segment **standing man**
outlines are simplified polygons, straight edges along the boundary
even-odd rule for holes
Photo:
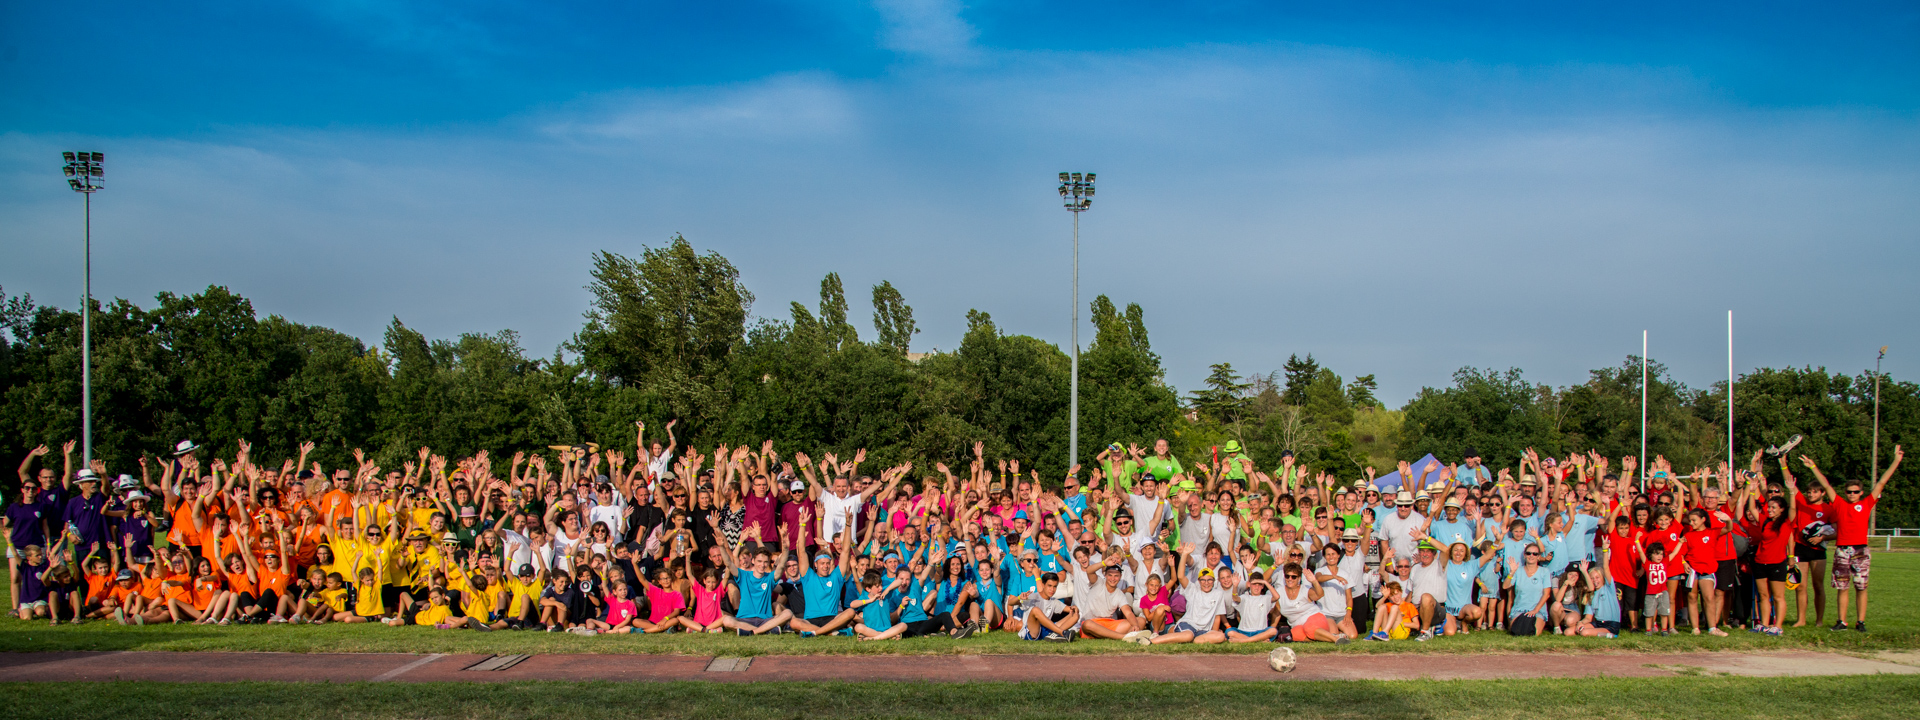
[[[1847,481],[1841,493],[1835,493],[1828,480],[1809,456],[1801,455],[1801,461],[1813,474],[1827,495],[1835,498],[1832,504],[1837,532],[1837,546],[1831,582],[1838,600],[1838,619],[1832,630],[1845,630],[1851,591],[1857,600],[1854,630],[1866,633],[1865,619],[1868,599],[1868,580],[1870,568],[1870,554],[1867,542],[1874,510],[1885,487],[1899,467],[1904,456],[1901,446],[1895,445],[1892,463],[1869,491],[1858,481]]]

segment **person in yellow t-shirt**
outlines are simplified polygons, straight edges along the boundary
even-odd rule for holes
[[[448,622],[452,615],[446,594],[441,588],[434,588],[429,591],[426,608],[414,614],[413,619],[414,624],[435,627],[441,629],[448,629],[464,626],[464,624],[453,624]]]
[[[533,626],[537,622],[538,604],[546,586],[544,568],[537,573],[534,564],[521,564],[514,576],[501,577],[501,584],[510,594],[505,620],[511,627],[522,628]],[[538,553],[534,555],[535,561],[539,559]]]
[[[320,586],[306,602],[312,605],[308,618],[313,624],[322,624],[330,620],[347,622],[355,613],[349,612],[348,603],[350,592],[341,573],[333,572],[325,575]]]
[[[337,619],[349,623],[359,623],[377,621],[390,624],[385,616],[386,607],[382,600],[385,585],[374,568],[362,566],[358,570],[354,587],[355,597],[352,613],[342,613]]]

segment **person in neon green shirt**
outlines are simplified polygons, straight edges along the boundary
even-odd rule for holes
[[[1175,475],[1184,474],[1185,471],[1178,459],[1171,455],[1168,441],[1164,439],[1155,439],[1153,450],[1153,454],[1140,459],[1139,465],[1152,474],[1159,481],[1164,483]],[[1137,447],[1133,449],[1136,458],[1140,457],[1140,453]]]
[[[1229,440],[1222,448],[1224,455],[1223,462],[1224,466],[1223,479],[1239,481],[1244,488],[1247,480],[1246,470],[1241,461],[1243,459],[1251,461],[1250,456],[1245,453],[1240,443],[1236,440]]]

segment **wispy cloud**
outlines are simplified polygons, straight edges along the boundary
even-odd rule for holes
[[[883,21],[881,45],[890,50],[942,62],[955,63],[975,60],[981,55],[973,43],[978,35],[977,30],[960,16],[965,6],[958,0],[872,0]]]
[[[554,113],[540,124],[546,133],[559,138],[637,140],[712,138],[788,140],[842,136],[853,131],[858,121],[845,88],[832,78],[817,74],[777,76],[751,82],[709,87],[692,87],[612,93],[595,97]]]

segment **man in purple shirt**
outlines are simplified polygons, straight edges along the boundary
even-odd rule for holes
[[[103,513],[107,499],[105,495],[99,492],[100,480],[91,470],[82,470],[77,480],[81,490],[81,494],[68,500],[61,518],[62,522],[75,528],[77,539],[76,551],[91,552],[93,543],[100,543],[103,550],[109,539],[107,519]]]

